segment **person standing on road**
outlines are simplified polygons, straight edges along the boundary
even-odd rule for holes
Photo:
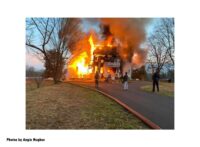
[[[128,90],[128,78],[127,71],[123,77],[123,82],[124,90]]]
[[[111,74],[109,72],[108,77],[108,84],[111,80]]]
[[[152,92],[155,92],[155,85],[157,88],[158,93],[159,91],[159,81],[160,77],[159,74],[159,70],[157,69],[155,73],[154,73],[152,77],[153,83],[153,87]]]
[[[98,88],[99,84],[99,73],[97,71],[95,74],[95,87]]]

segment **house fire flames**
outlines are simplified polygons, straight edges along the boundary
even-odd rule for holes
[[[131,74],[133,66],[135,63],[138,65],[142,64],[146,54],[139,49],[139,45],[143,42],[145,37],[144,28],[144,23],[140,23],[143,21],[131,21],[128,19],[123,19],[117,22],[116,19],[112,19],[104,20],[102,18],[102,22],[106,22],[106,24],[103,24],[101,30],[101,35],[91,32],[84,37],[77,45],[77,49],[73,52],[72,51],[72,56],[68,59],[67,64],[67,70],[66,79],[70,80],[73,79],[94,79],[94,75],[97,71],[101,78],[105,78],[110,75],[113,79],[118,78],[127,71],[129,77],[131,78]],[[123,21],[123,25],[117,23],[121,23]],[[112,22],[116,21],[116,24]],[[132,61],[134,57],[134,62]]]
[[[117,46],[113,44],[112,45],[113,39],[109,39],[109,40],[100,44],[96,44],[94,43],[92,35],[91,34],[88,40],[88,41],[90,45],[90,50],[88,51],[87,49],[79,54],[74,56],[70,59],[68,63],[68,67],[67,78],[69,79],[73,79],[82,78],[91,79],[93,78],[95,73],[98,72],[101,78],[103,78],[108,77],[109,73],[114,79],[114,77],[118,77],[120,76],[121,68],[121,61],[120,57],[117,52]]]

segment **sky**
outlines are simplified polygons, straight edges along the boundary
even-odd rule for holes
[[[30,53],[26,52],[26,66],[31,66],[35,68],[36,70],[40,70],[44,69],[44,65],[40,59],[39,59],[34,55]]]
[[[43,70],[44,68],[44,63],[37,57],[30,52],[32,51],[26,51],[26,66],[31,66],[35,68],[37,70]],[[84,32],[88,32],[90,29],[94,29],[95,31],[99,31],[99,27],[97,26],[100,25],[96,22],[91,21],[89,22],[85,20],[84,20],[82,24],[82,28]],[[146,30],[147,37],[150,33],[151,33],[153,29],[155,24],[159,19],[157,18],[158,19],[154,19],[147,25]]]

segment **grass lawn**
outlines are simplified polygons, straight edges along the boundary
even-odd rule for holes
[[[32,79],[28,79],[30,80],[26,80],[26,91],[29,91],[37,89],[37,85],[35,81]],[[55,83],[51,80],[43,80],[40,85],[40,87],[51,86]]]
[[[155,93],[158,93],[156,94],[167,96],[174,97],[174,83],[171,83],[159,82],[159,87],[160,91]],[[152,84],[150,81],[149,84],[146,85],[141,87],[141,89],[147,92],[152,92]],[[157,90],[156,88],[155,90]]]
[[[61,83],[56,85],[48,86],[33,90],[27,90],[26,97],[26,129],[151,129],[141,121],[122,107],[112,100],[94,91],[90,91],[90,90],[65,83]]]

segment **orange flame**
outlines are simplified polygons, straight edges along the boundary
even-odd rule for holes
[[[85,62],[88,61],[90,61],[90,65],[94,64],[93,63],[94,57],[93,52],[94,54],[95,47],[92,36],[91,34],[88,40],[88,41],[90,45],[90,53],[87,52],[85,51],[74,57],[69,66],[69,68],[72,68],[78,76],[80,78],[84,77],[84,76],[89,74],[92,73],[92,68],[93,67],[89,66],[89,62]],[[90,57],[89,55],[90,54]]]
[[[112,42],[113,38],[111,37],[108,38],[107,41],[102,42],[98,44],[96,44],[95,45],[94,40],[92,33],[86,41],[85,39],[85,44],[87,44],[89,43],[90,47],[86,45],[85,47],[87,46],[87,48],[85,48],[85,50],[75,55],[71,60],[68,65],[69,65],[70,71],[73,74],[70,74],[76,77],[81,78],[82,78],[86,76],[92,74],[90,73],[96,72],[98,67],[96,66],[94,67],[92,66],[94,61],[94,52],[96,48],[100,49],[104,49],[104,46],[111,47],[112,47]],[[102,68],[100,68],[99,71],[102,75],[104,71],[104,69]],[[84,49],[84,45],[83,44],[82,49]]]
[[[112,47],[112,39],[114,39],[110,36],[107,41],[106,45],[109,47]]]
[[[92,35],[90,35],[89,41],[91,49],[90,48],[91,60],[90,58],[91,63],[92,63],[94,59],[94,55],[93,55],[95,48],[93,40]]]
[[[76,60],[71,64],[70,64],[69,68],[70,67],[77,71],[78,76],[79,78],[84,76],[84,75],[89,73],[88,69],[88,65],[86,63],[86,58],[88,58],[88,56],[86,52],[81,53],[79,56],[76,56]]]

